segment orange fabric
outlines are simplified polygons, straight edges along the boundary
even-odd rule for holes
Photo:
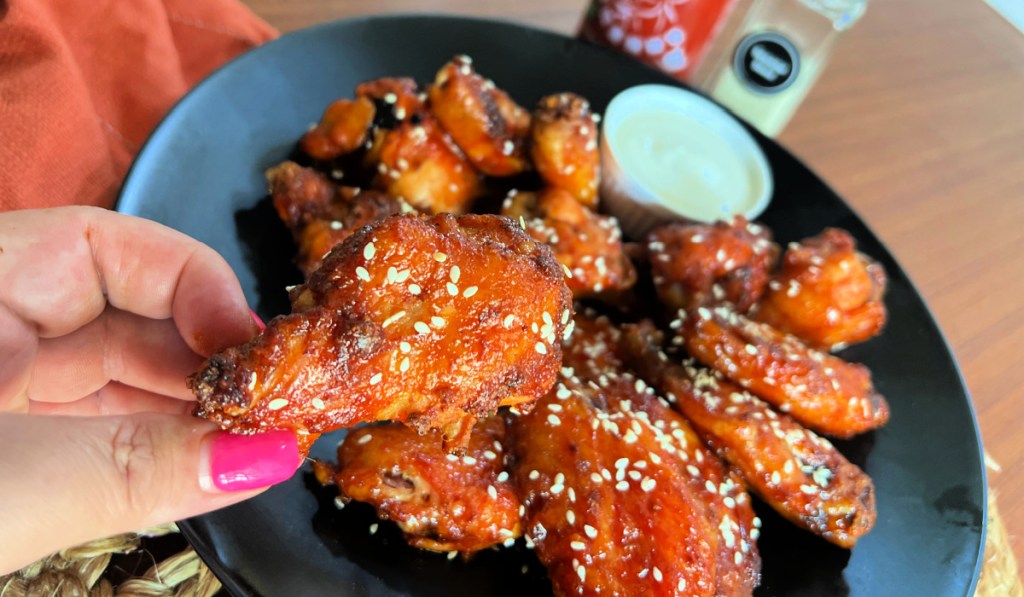
[[[223,62],[275,36],[275,31],[233,0],[0,0],[0,210],[73,204],[111,206],[132,159],[160,118],[188,89]]]

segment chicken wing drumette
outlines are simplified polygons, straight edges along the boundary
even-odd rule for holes
[[[422,431],[439,428],[451,446],[464,446],[475,420],[504,404],[528,403],[549,389],[561,364],[561,338],[572,313],[571,295],[564,282],[564,273],[547,247],[532,240],[519,226],[500,216],[469,215],[458,218],[445,214],[426,219],[395,215],[356,232],[333,250],[306,283],[291,290],[292,314],[274,318],[261,334],[245,345],[230,348],[209,358],[188,381],[198,399],[196,413],[238,433],[278,428],[295,429],[304,448],[323,432],[378,419],[404,421]]]
[[[566,282],[576,297],[596,295],[606,291],[619,291],[629,289],[636,281],[637,275],[632,263],[624,252],[619,225],[613,217],[597,214],[579,202],[563,189],[548,187],[537,193],[517,192],[505,200],[501,214],[522,222],[532,237],[551,246],[557,259],[573,276]]]
[[[849,548],[873,526],[876,518],[874,488],[871,479],[855,465],[851,463],[826,440],[806,429],[786,415],[778,415],[768,405],[712,371],[705,369],[691,360],[681,364],[671,361],[659,350],[660,336],[649,322],[626,326],[622,342],[631,364],[671,400],[722,458],[738,469],[754,491],[785,518],[835,544]]]
[[[296,263],[306,276],[316,269],[329,251],[359,228],[394,214],[414,212],[413,208],[402,200],[374,190],[363,191],[358,188],[338,185],[313,169],[300,166],[293,162],[287,161],[268,170],[266,174],[273,203],[279,215],[291,232],[298,247]]]
[[[455,456],[443,450],[440,434],[434,430],[421,435],[405,425],[394,423],[359,428],[350,432],[338,449],[339,464],[330,481],[337,485],[343,497],[373,505],[381,517],[398,523],[411,546],[434,551],[457,551],[468,553],[511,541],[521,535],[521,504],[512,487],[504,465],[505,424],[501,415],[494,415],[479,422],[473,429],[464,456]]]
[[[529,114],[490,81],[486,80],[474,71],[471,58],[460,54],[440,69],[428,91],[431,112],[479,171],[491,176],[508,176],[520,173],[530,168],[525,149],[529,125]]]
[[[600,159],[598,147],[598,129],[595,116],[591,113],[588,100],[571,93],[561,93],[541,98],[532,114],[530,154],[535,168],[547,184],[564,190],[588,207],[594,209],[598,202],[598,189],[600,178]]]
[[[828,350],[863,341],[877,335],[885,324],[887,314],[882,298],[886,284],[886,274],[881,265],[856,251],[855,240],[844,230],[829,228],[819,235],[790,245],[783,256],[781,270],[773,279],[754,317],[783,331],[799,337],[810,345]]]
[[[772,242],[770,232],[764,227],[747,221],[740,215],[730,224],[721,221],[711,225],[692,223],[670,223],[655,228],[648,234],[647,245],[653,278],[660,301],[673,311],[730,302],[738,312],[746,312],[762,295],[769,280],[771,270],[778,257],[778,246]]]
[[[807,427],[824,434],[845,438],[882,426],[889,419],[889,408],[884,398],[875,391],[869,370],[862,365],[849,362],[806,346],[796,338],[737,314],[725,307],[701,308],[682,312],[671,325],[679,330],[678,343],[683,343],[690,355],[762,398]]]

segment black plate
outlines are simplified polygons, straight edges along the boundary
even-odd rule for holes
[[[401,16],[332,23],[292,34],[242,56],[203,82],[172,110],[142,150],[122,190],[117,209],[164,223],[211,245],[231,263],[250,302],[265,319],[287,309],[284,285],[298,281],[287,236],[266,203],[263,170],[286,157],[299,135],[334,98],[350,96],[356,83],[378,76],[409,75],[426,82],[453,53],[470,53],[477,67],[527,107],[545,94],[569,89],[588,97],[599,112],[620,89],[636,84],[673,81],[625,57],[560,36],[505,23],[445,17]],[[778,145],[756,134],[775,173],[775,199],[762,219],[784,243],[836,226],[850,230],[866,253],[880,260],[891,276],[887,301],[891,320],[883,336],[845,351],[845,357],[869,365],[879,389],[891,402],[892,420],[884,429],[840,446],[876,480],[878,507],[877,527],[850,553],[794,529],[761,508],[765,526],[760,543],[765,565],[761,595],[971,595],[980,569],[984,530],[986,489],[979,436],[970,402],[955,362],[930,313],[900,267],[868,228],[827,185]],[[406,548],[395,528],[384,523],[373,537],[367,530],[374,518],[364,506],[335,510],[330,491],[319,490],[306,471],[251,501],[181,523],[183,532],[230,590],[239,595],[413,594],[418,595],[532,595],[550,592],[543,570],[531,552],[518,548],[485,553],[468,564]],[[314,446],[314,455],[330,458],[341,434],[332,434]]]

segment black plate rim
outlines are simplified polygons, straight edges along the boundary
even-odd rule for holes
[[[658,70],[614,51],[549,30],[539,28],[507,19],[496,19],[431,12],[398,12],[384,15],[367,15],[330,21],[286,33],[271,41],[247,51],[212,71],[177,101],[159,121],[141,147],[126,174],[113,206],[113,210],[124,211],[138,195],[134,190],[137,170],[143,168],[153,147],[159,145],[160,137],[169,131],[178,117],[200,91],[217,82],[224,72],[251,61],[258,61],[264,52],[272,52],[277,45],[302,37],[315,35],[320,31],[372,22],[428,19],[439,22],[467,22],[486,27],[504,27],[526,31],[533,35],[547,36],[566,42],[583,43],[619,60],[627,62],[634,68],[639,66],[660,74]],[[949,360],[967,404],[970,427],[978,450],[976,455],[983,485],[982,520],[988,521],[988,484],[983,443],[975,407],[963,373],[945,333],[938,324],[933,312],[914,282],[889,248],[875,233],[855,208],[851,205],[825,180],[820,177],[798,156],[773,139],[766,137],[726,107],[722,105],[762,144],[774,145],[783,150],[793,161],[827,188],[864,226],[868,234],[883,248],[905,276],[914,294],[921,298],[926,323],[936,333]],[[231,594],[249,596],[254,594],[217,556],[216,547],[207,543],[190,519],[176,522],[183,536]],[[988,528],[983,521],[971,580],[965,595],[974,595],[984,562],[984,551]],[[702,91],[681,83],[677,85],[715,101]]]

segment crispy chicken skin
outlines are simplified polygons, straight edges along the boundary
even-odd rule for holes
[[[587,100],[573,93],[560,93],[541,98],[533,112],[530,133],[530,153],[534,166],[544,181],[549,185],[563,189],[589,208],[596,209],[600,176],[600,159],[598,147],[598,127]]]
[[[332,103],[325,111],[318,124],[300,138],[299,146],[302,151],[317,160],[330,160],[357,150],[366,143],[376,112],[374,104],[367,98],[358,97],[354,99],[340,99]]]
[[[439,70],[428,92],[431,112],[479,171],[490,176],[508,176],[520,173],[530,168],[525,149],[530,116],[501,90],[475,72],[468,56],[456,56]]]
[[[251,433],[266,429],[295,429],[304,449],[321,433],[367,421],[394,420],[406,422],[419,430],[440,429],[453,450],[465,445],[475,419],[492,412],[500,405],[532,402],[551,387],[561,362],[561,339],[572,312],[571,295],[564,282],[564,274],[547,247],[532,240],[519,226],[500,216],[472,215],[457,218],[443,213],[430,219],[395,215],[356,232],[333,250],[305,283],[291,290],[293,314],[275,317],[261,334],[248,343],[213,355],[188,381],[197,398],[196,414],[234,432]]]
[[[414,211],[411,206],[401,200],[373,190],[363,191],[357,188],[338,185],[313,169],[303,167],[293,162],[287,161],[268,170],[266,174],[273,203],[281,219],[290,230],[298,247],[296,263],[307,277],[319,266],[324,256],[337,244],[341,242],[359,228],[391,215]]]
[[[510,423],[509,437],[512,477],[526,508],[524,530],[547,569],[556,595],[598,594],[671,595],[749,595],[759,579],[759,557],[751,536],[755,523],[747,494],[715,457],[702,446],[682,419],[625,373],[604,386],[567,376],[528,413]]]
[[[622,341],[630,363],[638,368],[639,373],[672,399],[675,405],[722,458],[738,469],[752,489],[785,518],[839,546],[850,548],[872,528],[876,518],[874,488],[870,478],[841,454],[826,440],[801,426],[788,416],[776,414],[768,405],[717,374],[690,361],[679,364],[668,360],[658,347],[660,335],[649,322],[626,326]]]
[[[442,450],[440,434],[433,430],[421,435],[405,425],[391,422],[350,431],[338,449],[339,466],[332,479],[344,497],[374,505],[380,517],[397,522],[411,546],[434,551],[474,552],[521,536],[520,517],[521,504],[504,469],[504,451],[505,423],[499,414],[481,421],[474,427],[464,457],[453,456]]]
[[[740,215],[730,224],[721,221],[711,225],[692,223],[669,223],[653,229],[647,236],[647,248],[656,290],[661,301],[673,311],[725,303],[731,303],[738,312],[745,312],[758,301],[764,292],[779,252],[767,228],[747,221]]]
[[[820,433],[845,438],[880,427],[889,419],[889,408],[884,398],[875,391],[868,368],[808,347],[795,338],[762,323],[755,322],[724,307],[702,308],[681,313],[673,325],[679,328],[680,340],[693,357],[767,401],[805,426]]]
[[[614,217],[597,214],[577,201],[564,189],[548,187],[538,192],[517,192],[505,200],[501,213],[517,221],[522,217],[528,233],[534,238],[551,246],[558,260],[573,276],[566,282],[577,298],[598,295],[605,291],[620,291],[632,287],[637,278],[636,269],[624,252],[619,225]]]
[[[799,337],[810,345],[826,349],[836,349],[866,340],[878,334],[885,325],[887,314],[882,298],[887,280],[885,272],[881,265],[857,251],[855,241],[846,231],[829,228],[817,236],[790,244],[783,257],[781,270],[769,284],[769,288],[757,310],[754,317],[783,331]]]
[[[384,135],[379,145],[377,167],[378,173],[373,184],[391,195],[402,198],[418,209],[428,213],[450,213],[458,215],[468,211],[473,201],[481,192],[480,178],[461,152],[451,141],[433,118],[427,114],[418,118],[405,120]]]

